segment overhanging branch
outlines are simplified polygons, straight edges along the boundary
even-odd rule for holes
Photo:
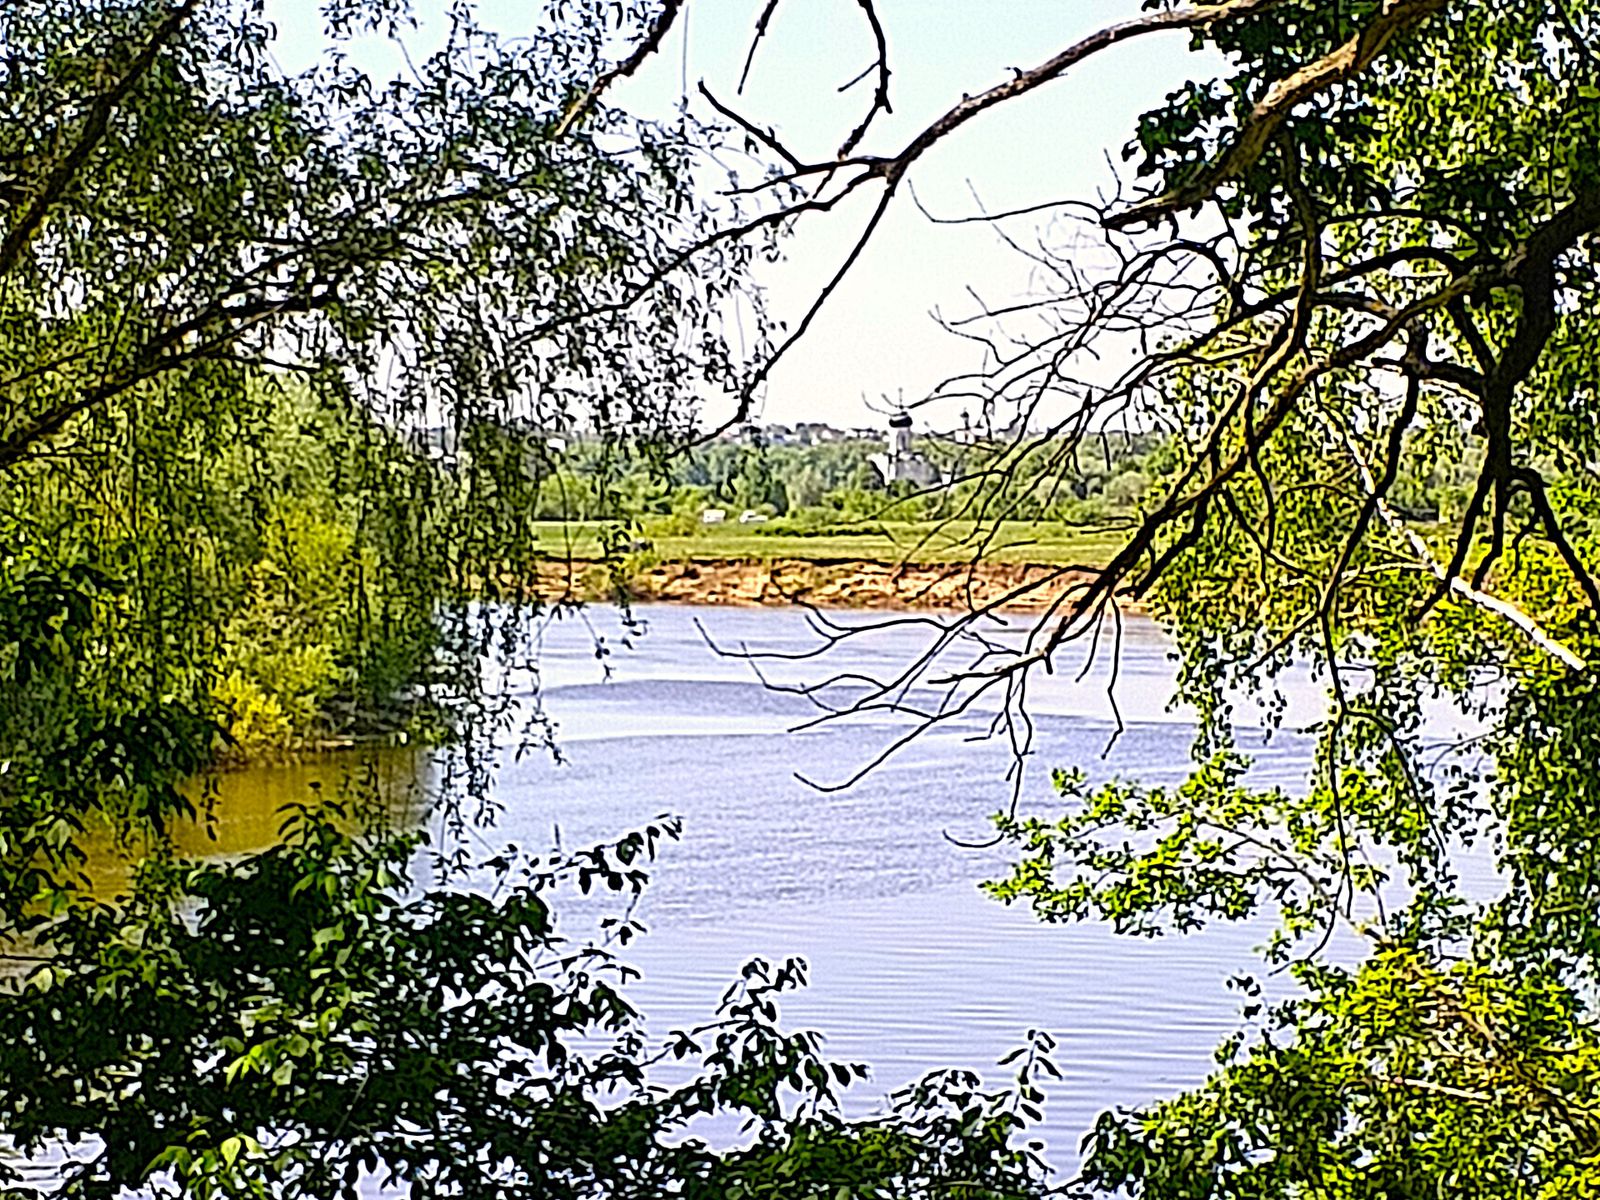
[[[1296,107],[1334,85],[1361,73],[1388,48],[1394,38],[1444,8],[1448,0],[1389,0],[1366,28],[1334,51],[1273,84],[1252,111],[1229,148],[1216,163],[1192,183],[1133,206],[1107,219],[1110,227],[1119,230],[1133,225],[1151,223],[1209,199],[1219,186],[1242,175],[1261,159],[1277,132]]]

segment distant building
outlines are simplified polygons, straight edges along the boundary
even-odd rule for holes
[[[841,431],[824,422],[799,422],[793,427],[795,441],[802,445],[813,446],[841,441],[847,436]]]
[[[718,429],[714,440],[724,443],[747,444],[758,444],[763,440],[761,427],[751,422],[740,422]]]
[[[884,453],[870,456],[869,461],[886,485],[901,482],[908,482],[919,488],[936,486],[942,482],[941,474],[931,461],[912,447],[912,421],[909,415],[902,412],[890,417]]]
[[[986,413],[982,423],[975,423],[968,412],[962,411],[962,426],[951,435],[951,440],[961,445],[988,445],[1015,444],[1027,436],[1026,417],[1020,414],[1010,422],[1000,426],[995,426],[992,413]]]
[[[719,508],[709,508],[702,511],[700,519],[703,525],[714,525],[723,523],[726,519],[726,510]]]

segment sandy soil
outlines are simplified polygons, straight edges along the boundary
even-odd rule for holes
[[[750,606],[803,602],[821,607],[867,609],[906,608],[956,610],[1002,602],[1007,609],[1036,612],[1053,602],[1063,588],[1088,581],[1085,575],[1070,568],[1040,563],[896,564],[859,560],[757,560],[719,559],[663,563],[632,572],[625,581],[629,594],[638,601],[737,605]],[[567,594],[590,600],[611,591],[604,566],[586,562],[549,562],[540,570],[540,591],[549,597]]]

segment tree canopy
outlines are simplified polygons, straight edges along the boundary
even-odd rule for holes
[[[951,694],[911,734],[1000,696],[1024,758],[1026,678],[1091,640],[1114,654],[1123,600],[1144,600],[1178,639],[1181,695],[1200,712],[1192,777],[1179,788],[1091,784],[1064,763],[1054,808],[1026,798],[998,820],[1019,861],[991,890],[1052,920],[1098,919],[1140,934],[1263,915],[1277,928],[1263,954],[1294,986],[1243,980],[1244,1021],[1203,1086],[1097,1125],[1075,1190],[1148,1197],[1587,1196],[1600,1189],[1597,854],[1600,850],[1600,474],[1593,355],[1600,203],[1600,9],[1590,0],[1162,0],[953,105],[898,148],[875,149],[890,91],[893,24],[860,2],[877,50],[864,117],[827,161],[805,161],[755,116],[709,96],[707,121],[643,122],[608,102],[610,85],[656,54],[691,3],[635,4],[603,5],[554,4],[526,41],[494,39],[455,5],[446,48],[382,87],[332,54],[299,78],[274,68],[265,20],[244,0],[17,0],[0,15],[0,389],[0,760],[0,931],[22,971],[0,1001],[0,1128],[23,1156],[81,1155],[37,1190],[110,1197],[126,1186],[216,1195],[352,1190],[366,1172],[436,1195],[1011,1196],[1053,1187],[1018,1135],[1039,1095],[1044,1046],[1030,1049],[1014,1092],[986,1094],[970,1076],[937,1074],[871,1121],[845,1120],[832,1100],[849,1075],[773,1024],[772,998],[799,970],[755,966],[708,1027],[656,1048],[638,1038],[605,950],[558,951],[549,896],[562,883],[633,890],[665,824],[509,879],[495,898],[408,886],[412,839],[331,808],[288,813],[283,847],[239,863],[185,863],[157,847],[114,904],[81,886],[79,835],[95,819],[154,832],[193,804],[179,786],[230,739],[273,738],[421,682],[452,721],[496,719],[473,674],[507,567],[523,554],[508,458],[482,452],[451,473],[407,440],[427,427],[570,420],[681,444],[705,395],[730,394],[741,418],[936,146],[1086,61],[1163,31],[1184,31],[1221,73],[1183,82],[1129,133],[1126,194],[990,218],[1040,221],[1052,294],[981,318],[1018,335],[956,386],[1033,428],[972,468],[956,517],[994,525],[1108,426],[1164,433],[1163,461],[1121,550],[1097,567],[1029,580],[1053,602],[1021,644],[983,637],[993,604],[945,623],[927,654],[840,715],[939,679]],[[766,329],[747,272],[769,235],[878,196],[841,270],[790,330]],[[1306,788],[1254,786],[1240,729],[1283,720],[1275,680],[1306,662],[1329,691]],[[768,161],[733,202],[707,203],[695,165],[730,130]],[[1401,511],[1400,488],[1444,463],[1470,480],[1462,508],[1422,522]],[[405,19],[390,2],[327,3],[333,42]],[[741,1147],[713,1150],[692,1121],[720,1111],[753,1121]],[[1441,697],[1483,724],[1459,745],[1431,724]],[[1114,377],[1079,370],[1086,355],[1133,346],[1134,365]],[[699,1064],[682,1088],[651,1082],[660,1055]],[[1495,887],[1462,882],[1466,853],[1493,859]],[[722,332],[736,309],[755,322],[751,344]]]
[[[1181,28],[1224,69],[1183,82],[1130,132],[1124,193],[984,217],[1003,225],[1051,219],[1033,256],[1053,281],[1045,296],[976,315],[993,329],[984,366],[949,389],[1032,419],[1036,431],[993,455],[968,512],[995,522],[1084,439],[1111,422],[1170,433],[1175,458],[1117,554],[1022,586],[1054,597],[1047,616],[1020,646],[982,636],[997,602],[949,623],[908,670],[844,704],[841,717],[890,705],[914,683],[944,686],[947,698],[910,715],[908,738],[1002,696],[1020,755],[1030,749],[1025,680],[1080,646],[1116,643],[1121,599],[1142,599],[1175,633],[1181,652],[1180,695],[1200,712],[1194,775],[1181,789],[1089,785],[1072,769],[1057,775],[1061,808],[1000,817],[1020,861],[992,890],[1053,920],[1101,919],[1130,932],[1179,931],[1262,913],[1279,927],[1264,953],[1298,985],[1290,999],[1247,999],[1248,1020],[1205,1086],[1143,1111],[1108,1115],[1089,1141],[1082,1191],[1153,1196],[1586,1195],[1597,1185],[1593,775],[1599,548],[1594,355],[1600,198],[1600,16],[1590,4],[1237,0],[1214,4],[1152,4],[987,90],[972,91],[899,148],[874,153],[854,134],[838,161],[807,163],[770,136],[775,178],[810,189],[792,216],[854,191],[877,189],[882,201],[859,235],[863,246],[918,163],[948,135],[1138,37]],[[1329,692],[1312,775],[1299,793],[1252,787],[1239,729],[1284,719],[1276,678],[1297,663],[1312,663]],[[1399,486],[1453,463],[1472,481],[1463,507],[1431,523],[1398,512]],[[1433,723],[1441,695],[1484,724],[1462,746]],[[1083,367],[1090,354],[1132,348],[1134,364],[1111,378]],[[1495,883],[1463,884],[1460,864],[1470,852],[1492,857]]]
[[[740,385],[752,367],[723,324],[759,350],[765,323],[744,271],[758,244],[717,244],[685,257],[710,220],[692,180],[716,133],[689,120],[654,124],[583,100],[604,76],[614,5],[559,5],[523,40],[489,35],[458,5],[442,50],[380,85],[342,58],[349,38],[405,20],[403,6],[373,1],[324,5],[332,49],[302,76],[279,71],[260,5],[224,0],[39,0],[0,12],[0,390],[0,1003],[0,1187],[8,1195],[355,1195],[379,1185],[435,1196],[784,1195],[795,1187],[936,1196],[953,1186],[1013,1190],[1040,1176],[1037,1159],[1011,1139],[1037,1095],[1029,1065],[1016,1089],[986,1094],[971,1076],[933,1076],[868,1120],[846,1120],[836,1093],[861,1072],[821,1058],[816,1037],[777,1029],[776,996],[804,979],[800,964],[753,964],[703,1026],[651,1041],[624,997],[614,948],[638,932],[624,904],[588,939],[562,940],[552,902],[558,888],[634,895],[670,822],[549,859],[477,867],[465,828],[490,819],[482,767],[508,715],[480,668],[489,646],[513,645],[536,609],[518,495],[537,494],[549,429],[680,440],[700,397]],[[440,736],[460,739],[438,841],[427,847],[356,772],[344,794],[285,812],[280,847],[239,861],[182,859],[167,834],[208,802],[192,782],[224,756],[314,745],[322,738]],[[93,879],[86,847],[108,831],[134,860],[127,881]],[[716,1118],[750,1133],[731,1147],[715,1144]],[[655,1078],[661,1060],[684,1064],[673,1087]],[[525,433],[500,445],[486,428]]]

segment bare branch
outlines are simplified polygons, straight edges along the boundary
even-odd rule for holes
[[[1170,30],[1200,28],[1269,10],[1283,0],[1227,0],[1217,4],[1172,9],[1154,13],[1106,27],[1078,41],[1033,68],[1016,72],[1012,79],[973,96],[966,97],[930,124],[897,154],[883,161],[875,170],[886,178],[896,181],[931,147],[981,113],[1061,77],[1066,71],[1107,48],[1147,34]],[[1426,0],[1432,4],[1443,0]]]
[[[778,140],[773,130],[761,128],[718,100],[702,80],[698,86],[698,90],[720,115],[735,123],[756,141],[783,159],[796,174],[805,174],[808,170],[807,166]],[[772,180],[767,183],[777,183],[783,180]]]
[[[856,0],[867,18],[875,43],[875,61],[871,70],[876,69],[877,83],[869,110],[858,125],[844,141],[837,152],[837,157],[843,159],[849,156],[862,141],[875,117],[880,113],[892,113],[889,89],[890,74],[886,36],[875,7],[874,0]]]
[[[746,85],[758,47],[767,32],[770,21],[781,0],[768,0],[757,20],[752,40],[741,73],[737,89],[738,94],[742,94]]]
[[[894,187],[884,188],[878,203],[849,252],[834,273],[818,292],[795,327],[762,363],[743,388],[734,415],[720,427],[706,436],[711,437],[747,419],[757,391],[796,343],[804,336],[823,308],[859,260],[884,216],[894,196]]]

